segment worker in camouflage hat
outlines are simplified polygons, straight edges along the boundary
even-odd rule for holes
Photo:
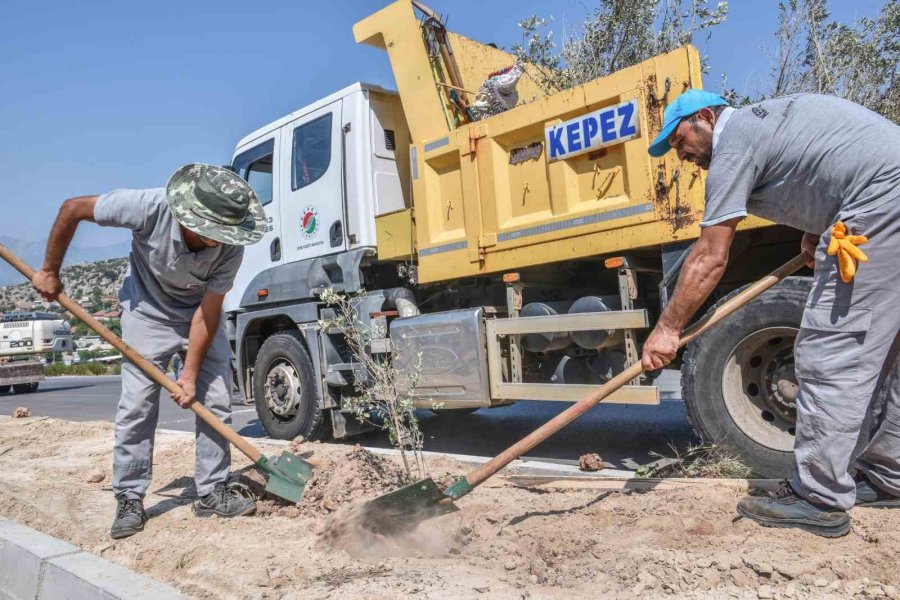
[[[49,300],[55,300],[63,289],[58,275],[67,247],[81,221],[131,229],[132,239],[129,270],[120,293],[122,337],[126,343],[163,369],[178,352],[187,352],[177,381],[183,392],[172,397],[184,409],[197,400],[227,424],[231,416],[231,352],[222,317],[223,299],[232,286],[243,257],[243,246],[256,242],[264,235],[266,218],[258,198],[248,183],[229,169],[205,164],[189,164],[177,170],[164,188],[141,190],[117,190],[98,196],[79,196],[64,201],[50,234],[44,265],[31,281],[36,290]],[[147,518],[142,501],[151,480],[154,435],[159,413],[160,386],[127,361],[122,366],[122,391],[116,418],[112,487],[118,503],[111,536],[122,539],[143,530]],[[256,502],[247,488],[229,480],[230,450],[227,442],[198,417],[196,421],[196,466],[194,478],[198,500],[194,505],[195,514],[232,517],[254,513]]]

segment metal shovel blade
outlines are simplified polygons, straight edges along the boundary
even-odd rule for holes
[[[364,525],[372,531],[387,534],[414,529],[422,521],[459,510],[455,504],[444,493],[432,479],[428,478],[375,498],[364,505],[363,510]]]
[[[306,483],[312,478],[313,468],[311,464],[285,450],[280,456],[269,459],[263,455],[256,461],[255,466],[267,475],[266,492],[277,496],[293,503],[299,502],[303,497]]]

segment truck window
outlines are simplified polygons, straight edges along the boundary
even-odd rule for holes
[[[324,175],[330,165],[331,151],[332,112],[299,126],[293,131],[292,160],[292,190],[296,191],[314,182]]]
[[[270,139],[263,143],[242,153],[235,157],[232,166],[237,173],[246,180],[256,193],[262,205],[266,205],[272,202],[274,146],[274,140]]]

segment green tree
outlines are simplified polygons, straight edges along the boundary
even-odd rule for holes
[[[727,2],[721,1],[711,8],[709,0],[600,0],[599,4],[562,44],[557,53],[552,30],[542,34],[552,20],[533,16],[520,22],[519,26],[523,34],[523,43],[513,47],[512,51],[519,60],[533,64],[541,75],[539,83],[549,92],[576,86],[693,42],[695,35],[705,32],[726,20],[728,8]]]
[[[826,0],[788,0],[779,4],[779,25],[776,35],[778,42],[771,72],[771,79],[759,95],[763,97],[803,92],[830,94],[848,99],[880,113],[895,122],[900,121],[900,0],[888,0],[875,18],[863,17],[851,25],[832,19]]]
[[[753,89],[734,90],[723,77],[722,92],[733,104],[740,105],[770,97],[806,92],[836,95],[858,103],[900,124],[900,0],[886,0],[876,16],[859,18],[851,24],[832,19],[827,0],[785,0],[780,2],[776,43],[771,56],[772,68],[767,79],[753,84]],[[540,75],[538,83],[549,93],[584,83],[689,43],[696,43],[702,33],[708,38],[712,29],[727,18],[727,2],[719,2],[713,7],[708,0],[599,0],[598,4],[559,46],[549,29],[552,19],[534,16],[519,22],[524,41],[511,49],[518,59],[533,64]]]

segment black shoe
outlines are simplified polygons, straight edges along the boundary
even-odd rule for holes
[[[736,508],[740,515],[753,520],[766,527],[795,527],[825,537],[839,537],[847,534],[851,528],[849,516],[846,511],[824,505],[814,504],[796,494],[789,485],[784,485],[773,497],[759,497],[749,496],[741,499]]]
[[[871,482],[861,472],[856,484],[856,506],[878,508],[900,508],[900,497],[891,494],[881,489]]]
[[[252,492],[247,486],[234,482],[225,483],[221,482],[215,485],[213,492],[202,497],[193,504],[194,513],[198,516],[210,516],[215,515],[228,518],[253,514],[256,510],[256,499]]]
[[[117,507],[115,520],[111,528],[111,538],[118,539],[128,537],[142,531],[147,520],[147,516],[144,510],[142,501],[140,500],[127,498],[121,495],[117,497]]]

